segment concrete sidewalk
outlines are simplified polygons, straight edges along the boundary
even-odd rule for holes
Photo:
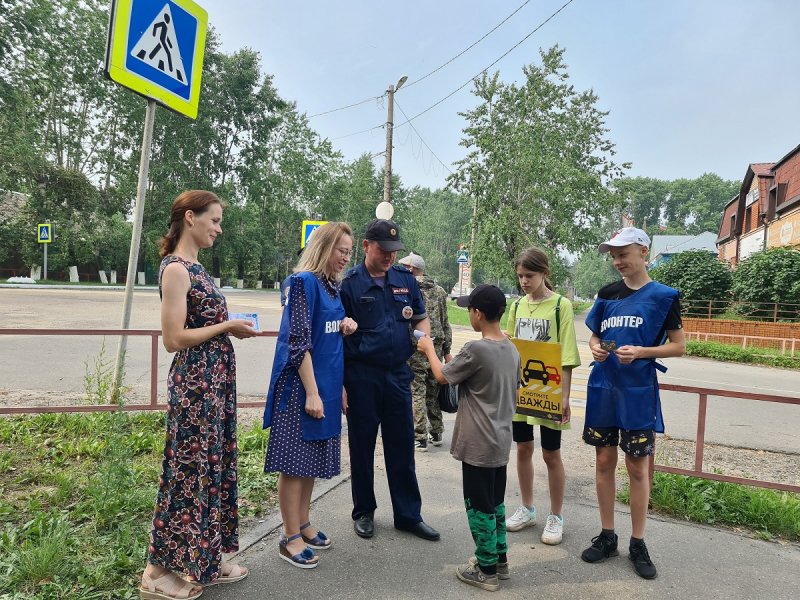
[[[567,472],[564,543],[551,548],[538,541],[547,509],[546,472],[537,449],[535,494],[540,513],[536,527],[509,534],[511,579],[502,583],[498,598],[592,599],[644,597],[651,599],[797,599],[800,586],[800,547],[756,540],[725,530],[657,517],[649,519],[646,540],[660,576],[652,582],[638,578],[626,556],[630,522],[625,505],[618,505],[616,528],[620,538],[620,556],[598,565],[585,564],[578,555],[600,531],[593,477],[593,454],[580,441],[582,422],[578,420],[565,436],[563,453]],[[462,501],[460,464],[447,451],[454,418],[448,414],[444,446],[416,454],[417,472],[423,499],[423,517],[443,534],[440,542],[428,542],[393,529],[389,497],[382,456],[376,457],[376,536],[369,541],[357,537],[352,529],[350,486],[344,477],[337,482],[319,482],[315,492],[326,492],[314,501],[311,518],[333,539],[334,548],[321,552],[320,566],[313,570],[296,569],[278,557],[279,516],[265,521],[257,531],[243,532],[243,541],[253,545],[233,559],[251,569],[251,575],[238,585],[210,587],[202,596],[208,600],[282,598],[401,599],[412,598],[461,599],[490,594],[457,581],[454,570],[474,553]],[[513,512],[519,501],[513,449],[506,496],[507,513]]]

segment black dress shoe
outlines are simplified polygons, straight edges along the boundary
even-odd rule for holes
[[[396,527],[397,529],[411,533],[416,536],[429,541],[437,541],[441,538],[439,532],[427,524],[423,520],[411,526],[405,527]]]
[[[372,514],[365,514],[358,518],[354,522],[354,528],[357,535],[363,538],[371,538],[374,534],[374,522]]]

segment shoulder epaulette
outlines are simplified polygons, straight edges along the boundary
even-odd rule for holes
[[[405,265],[401,265],[399,264],[397,265],[393,265],[392,268],[403,273],[407,273],[410,274],[411,272]]]
[[[357,270],[357,267],[351,267],[346,273],[343,279],[348,279],[355,275]]]

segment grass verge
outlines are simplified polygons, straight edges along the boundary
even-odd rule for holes
[[[762,348],[743,348],[739,346],[715,342],[698,341],[690,340],[687,344],[686,355],[709,358],[721,361],[765,365],[779,368],[800,369],[800,356],[793,357],[777,354],[777,350]]]
[[[466,308],[462,308],[456,305],[455,301],[448,300],[447,304],[448,314],[448,319],[451,325],[457,325],[470,327],[469,316]],[[573,311],[575,315],[579,314],[592,304],[591,302],[573,302]],[[508,308],[501,318],[501,329],[505,332],[508,314]],[[508,299],[509,306],[515,299]]]
[[[0,418],[0,598],[85,600],[138,598],[139,573],[143,570],[164,442],[164,413],[133,414],[120,412],[99,414],[63,414]],[[263,474],[263,460],[268,434],[256,426],[239,432],[240,514],[243,518],[261,513],[275,502],[276,477]]]
[[[763,539],[784,538],[795,542],[800,541],[800,496],[792,493],[665,473],[655,472],[651,501],[654,511],[703,524],[731,526],[748,530]],[[629,503],[629,489],[626,485],[617,495],[620,502]]]

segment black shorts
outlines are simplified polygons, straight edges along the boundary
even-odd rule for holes
[[[540,431],[541,446],[543,450],[554,451],[560,450],[561,446],[561,437],[562,431],[539,425]],[[513,441],[518,443],[527,442],[532,442],[534,439],[534,426],[524,422],[512,421],[512,433]]]
[[[593,428],[585,425],[583,433],[583,442],[596,447],[607,447],[618,446],[628,455],[634,458],[653,455],[655,447],[655,430],[626,430],[615,427],[599,427]]]

